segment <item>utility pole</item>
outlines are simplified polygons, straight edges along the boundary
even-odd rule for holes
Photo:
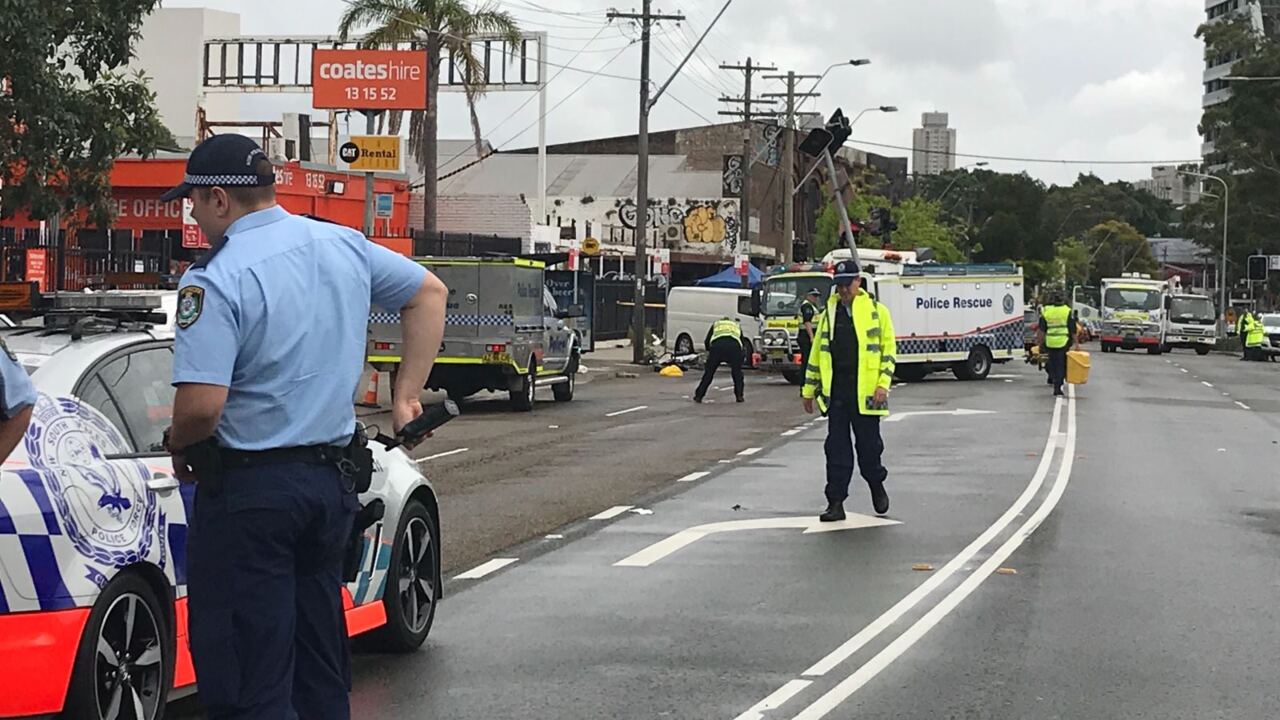
[[[645,301],[644,284],[647,259],[646,235],[648,228],[648,206],[649,154],[648,121],[652,104],[650,100],[650,54],[651,26],[653,22],[665,20],[684,21],[684,15],[656,14],[652,12],[652,0],[643,0],[642,13],[620,13],[612,10],[608,14],[608,20],[623,19],[638,21],[641,29],[641,69],[639,109],[637,186],[634,263],[635,267],[633,321],[633,362],[639,364],[644,361],[647,342],[645,327]]]
[[[795,164],[797,123],[796,112],[799,102],[811,97],[819,97],[821,93],[796,93],[796,82],[809,79],[820,80],[821,76],[811,75],[798,75],[793,71],[788,71],[785,76],[777,75],[765,76],[765,79],[776,79],[786,81],[787,93],[766,93],[765,98],[785,98],[786,106],[785,115],[783,160],[784,166],[784,182],[780,188],[783,207],[783,235],[782,264],[789,264],[793,259],[795,215]]]
[[[742,98],[719,98],[722,103],[743,105],[741,110],[720,111],[719,115],[739,117],[744,121],[743,146],[743,176],[740,205],[740,246],[749,256],[750,244],[750,203],[751,179],[754,156],[752,144],[753,132],[752,122],[754,118],[767,115],[776,116],[773,112],[753,112],[753,105],[772,105],[776,101],[769,99],[758,99],[752,96],[752,80],[755,73],[765,71],[776,72],[777,67],[756,65],[749,56],[744,65],[731,65],[721,64],[719,69],[741,71],[744,75],[744,93]],[[744,276],[744,288],[747,281]]]
[[[371,238],[374,234],[375,203],[374,182],[374,172],[364,172],[364,179],[365,190],[364,197],[364,204],[363,231],[366,236]],[[366,124],[366,134],[371,135],[375,134],[375,119],[380,111],[365,110]],[[305,138],[303,142],[309,142],[309,138]]]

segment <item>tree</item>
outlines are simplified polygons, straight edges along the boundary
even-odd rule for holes
[[[520,32],[512,16],[487,4],[475,9],[463,0],[350,0],[339,22],[339,36],[345,41],[355,30],[367,28],[362,43],[366,47],[403,46],[426,50],[430,71],[427,78],[427,109],[413,111],[410,116],[409,140],[416,161],[424,174],[424,230],[435,232],[438,196],[438,117],[439,71],[442,50],[448,49],[462,79],[469,110],[477,158],[483,158],[482,139],[476,104],[483,91],[483,64],[474,51],[471,40],[478,35],[499,35],[514,47],[519,44]],[[398,132],[400,123],[399,116],[393,116],[389,123],[393,133]]]
[[[1280,254],[1280,210],[1275,201],[1280,192],[1280,127],[1276,122],[1276,110],[1280,105],[1280,82],[1231,82],[1229,99],[1205,109],[1199,129],[1214,142],[1214,151],[1206,157],[1206,165],[1217,170],[1207,170],[1226,181],[1230,189],[1230,209],[1228,247],[1228,277],[1243,277],[1246,257],[1260,250],[1264,254]],[[1280,45],[1258,33],[1244,20],[1226,20],[1202,26],[1196,34],[1206,41],[1206,59],[1236,58],[1230,73],[1236,76],[1269,77],[1280,76]],[[1203,196],[1183,212],[1183,224],[1197,242],[1210,249],[1215,257],[1221,252],[1222,238],[1223,198]],[[1221,196],[1221,186],[1211,181],[1204,184],[1205,191]]]
[[[1090,284],[1098,284],[1103,278],[1116,277],[1125,272],[1156,273],[1159,269],[1145,235],[1128,223],[1112,220],[1097,225],[1084,234],[1084,246],[1088,248],[1094,259],[1090,267]]]
[[[142,75],[125,73],[143,18],[157,6],[159,0],[118,0],[114,2],[0,2],[0,63],[4,76],[0,91],[0,154],[5,160],[0,173],[0,212],[6,218],[21,210],[34,219],[47,219],[64,212],[73,224],[84,210],[90,223],[105,227],[111,221],[109,174],[116,158],[124,154],[152,155],[168,135],[158,117],[153,96]]]
[[[940,220],[941,206],[916,197],[907,199],[892,209],[892,215],[899,227],[890,235],[893,246],[903,249],[927,248],[933,251],[933,258],[939,262],[948,263],[964,262],[964,256],[955,244],[953,230]],[[817,220],[814,257],[820,258],[839,246],[839,223],[838,212],[833,203],[829,202]],[[855,222],[867,222],[873,207],[891,207],[890,201],[883,196],[862,194],[854,197],[847,206],[849,217]],[[861,247],[881,248],[881,239],[865,231],[858,240]]]
[[[1089,284],[1091,279],[1091,251],[1087,245],[1078,238],[1072,237],[1064,239],[1057,244],[1055,260],[1062,272],[1062,277],[1067,287]]]

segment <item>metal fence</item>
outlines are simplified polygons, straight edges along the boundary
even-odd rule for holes
[[[523,243],[520,237],[505,237],[494,235],[479,235],[467,233],[458,233],[438,232],[430,234],[417,230],[413,235],[413,255],[418,256],[455,257],[492,255],[520,255]]]
[[[595,286],[595,307],[593,317],[593,333],[596,341],[627,339],[630,334],[634,304],[634,285],[631,281],[597,280]],[[648,333],[660,336],[665,332],[666,309],[665,304],[666,290],[653,282],[645,285],[645,323]]]
[[[134,249],[134,238],[126,231],[116,231],[109,240],[106,233],[98,231],[65,232],[60,244],[52,234],[41,235],[36,229],[0,228],[0,278],[5,282],[40,281],[45,291],[61,290],[78,291],[86,288],[105,289],[113,287],[144,288],[166,286],[165,276],[173,274],[171,244],[165,233],[145,234],[141,240],[142,251]],[[28,264],[28,256],[33,252],[43,254],[43,271],[29,277],[29,269],[40,266]]]

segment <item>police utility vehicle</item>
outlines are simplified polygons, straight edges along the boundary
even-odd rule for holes
[[[525,412],[533,408],[538,388],[550,387],[556,401],[572,401],[583,346],[582,337],[573,322],[584,315],[581,306],[559,307],[546,285],[546,265],[541,261],[516,257],[474,258],[417,258],[449,287],[443,343],[427,383],[428,389],[446,392],[456,402],[483,390],[509,393],[512,409]],[[394,373],[401,360],[402,340],[398,315],[375,307],[370,318],[367,360],[375,369]]]
[[[170,692],[192,687],[197,681],[187,643],[187,541],[195,487],[178,483],[161,438],[173,415],[173,335],[159,310],[161,297],[116,294],[36,296],[33,283],[0,285],[4,312],[28,319],[21,326],[0,328],[0,336],[31,377],[39,394],[28,431],[0,474],[0,718],[60,713],[76,720],[161,718]],[[348,550],[347,583],[343,591],[348,631],[353,635],[372,631],[387,649],[406,651],[419,647],[429,632],[441,594],[439,515],[436,492],[406,454],[372,443],[376,474],[362,504],[384,504],[382,519],[353,534]]]
[[[985,380],[994,363],[1007,363],[1024,352],[1024,285],[1021,268],[1011,264],[948,265],[916,262],[916,253],[859,248],[858,257],[863,276],[863,287],[889,309],[897,336],[896,377],[904,381],[919,381],[931,372],[950,369],[961,380]],[[821,263],[788,267],[767,277],[752,299],[752,310],[762,319],[761,343],[765,356],[762,367],[781,371],[788,380],[798,385],[804,375],[797,340],[799,299],[811,288],[817,288],[825,296],[832,290],[831,266],[852,256],[848,249],[838,249],[827,255]]]

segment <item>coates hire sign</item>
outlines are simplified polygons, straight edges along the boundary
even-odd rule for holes
[[[316,49],[313,54],[312,64],[313,106],[318,109],[397,110],[421,110],[427,107],[427,56],[425,51]]]

